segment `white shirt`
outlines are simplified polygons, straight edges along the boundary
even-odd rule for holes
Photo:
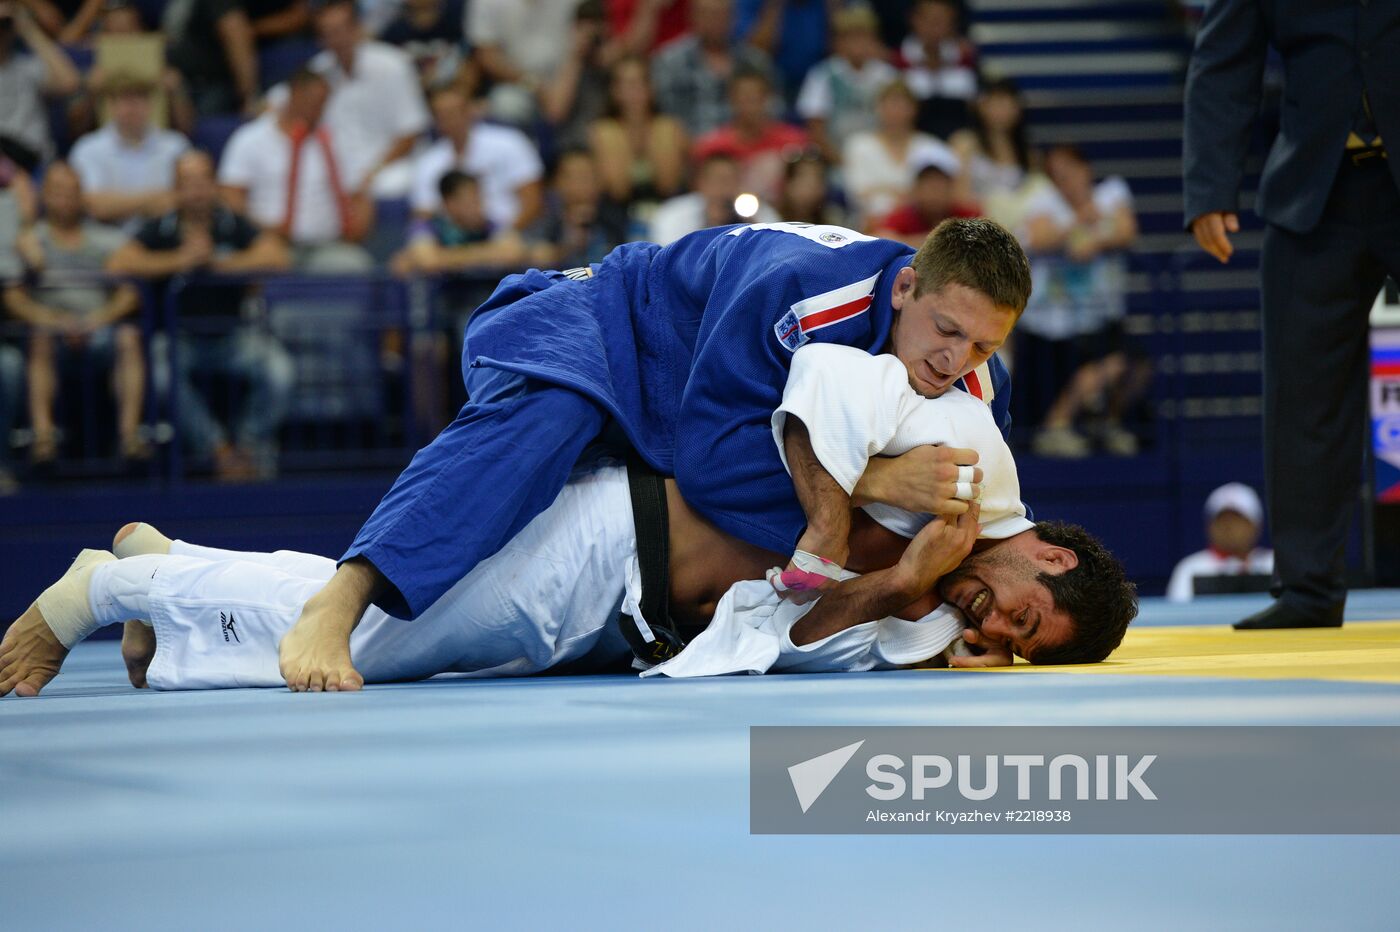
[[[976,95],[978,85],[975,71],[961,62],[961,48],[956,40],[945,41],[940,49],[940,58],[945,62],[952,62],[935,68],[930,67],[922,43],[913,35],[907,37],[900,47],[900,53],[907,66],[903,76],[905,81],[915,95],[921,100],[933,96],[970,100]]]
[[[1033,528],[1019,497],[1019,481],[1012,456],[986,404],[954,388],[936,400],[921,398],[909,386],[906,368],[897,358],[830,344],[808,344],[795,352],[782,404],[772,417],[776,444],[783,454],[782,429],[788,415],[799,416],[807,427],[818,461],[850,493],[872,454],[896,454],[922,444],[945,444],[976,449],[984,472],[983,538],[1003,539]],[[711,623],[677,656],[641,675],[695,676],[750,672],[851,672],[886,668],[920,662],[941,653],[963,630],[963,619],[955,607],[944,604],[916,622],[890,617],[856,625],[808,645],[794,645],[790,629],[818,603],[798,604],[780,598],[766,580],[737,582],[721,599]],[[886,506],[867,506],[866,511],[884,526],[910,537],[930,519]]]
[[[918,171],[924,166],[933,163],[944,164],[957,163],[957,157],[947,146],[931,135],[917,132],[911,137],[902,160],[893,156],[880,138],[874,132],[853,134],[843,148],[843,175],[847,193],[864,220],[885,216],[911,191]]]
[[[337,152],[353,152],[371,168],[378,163],[394,142],[405,136],[415,136],[428,131],[431,120],[412,59],[404,51],[386,43],[366,41],[356,47],[351,73],[344,72],[334,54],[327,50],[318,53],[309,63],[311,69],[326,77],[332,90],[322,121],[334,134]]]
[[[706,214],[704,196],[697,191],[673,197],[658,205],[651,218],[647,240],[666,246],[684,236],[710,226]],[[749,222],[762,223],[774,223],[780,220],[779,215],[768,205],[761,203],[759,209]]]
[[[1084,262],[1076,262],[1063,255],[1032,254],[1031,258],[1032,292],[1028,305],[1018,325],[1023,331],[1048,340],[1063,340],[1100,330],[1107,324],[1122,317],[1126,310],[1126,263],[1122,254],[1103,254]],[[1033,176],[1022,204],[1020,230],[1028,235],[1026,225],[1034,218],[1048,219],[1061,230],[1071,231],[1082,225],[1078,215],[1055,186],[1042,176]],[[1099,216],[1096,232],[1112,232],[1117,211],[1133,204],[1131,190],[1121,177],[1112,176],[1093,187],[1092,198]]]
[[[518,190],[522,187],[539,180],[544,172],[538,152],[528,137],[517,129],[486,123],[476,123],[469,133],[466,150],[458,154],[450,139],[441,139],[421,154],[415,163],[411,202],[414,211],[433,212],[440,206],[439,182],[443,175],[455,168],[477,178],[480,185],[484,210],[492,225],[499,229],[508,229],[514,225],[520,210]]]
[[[827,131],[833,141],[840,146],[852,133],[873,129],[875,125],[875,101],[880,91],[899,76],[898,71],[886,61],[871,60],[858,70],[847,60],[838,56],[833,56],[813,66],[805,78],[796,102],[797,113],[806,120],[823,119],[828,121]]]
[[[472,0],[468,5],[465,28],[467,39],[472,46],[496,46],[518,68],[540,79],[550,77],[569,52],[575,15],[580,0]]]
[[[189,141],[179,132],[151,127],[141,141],[133,145],[123,138],[111,122],[101,128],[80,138],[73,146],[69,161],[79,176],[85,191],[131,193],[174,189],[176,160],[190,147]]]
[[[222,184],[245,189],[248,194],[247,215],[263,228],[278,228],[285,220],[292,150],[291,139],[278,127],[276,114],[269,113],[237,129],[230,139],[220,162],[218,180]],[[297,193],[291,239],[297,245],[320,244],[339,240],[342,234],[341,221],[323,147],[315,137],[309,137],[304,143],[298,171]],[[348,155],[332,142],[343,193],[348,197],[362,181],[369,167],[363,160]]]
[[[1272,550],[1257,547],[1245,558],[1221,553],[1207,549],[1188,555],[1179,562],[1172,573],[1166,595],[1171,602],[1190,602],[1195,596],[1194,579],[1200,577],[1256,574],[1265,575],[1273,573],[1274,555]]]

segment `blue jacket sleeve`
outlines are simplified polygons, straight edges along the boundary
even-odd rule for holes
[[[740,234],[745,242],[721,244],[736,253],[720,263],[698,335],[690,375],[683,393],[677,420],[675,476],[682,494],[693,507],[722,530],[761,548],[790,554],[807,522],[772,438],[770,418],[780,402],[794,348],[806,342],[832,342],[871,351],[886,339],[889,324],[879,311],[887,266],[903,256],[902,247],[872,239],[834,250],[779,230]]]

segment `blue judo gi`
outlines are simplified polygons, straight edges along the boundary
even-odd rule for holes
[[[894,316],[890,302],[894,278],[915,252],[907,246],[834,226],[781,223],[714,228],[691,234],[666,247],[634,242],[617,248],[585,279],[536,270],[507,277],[468,323],[463,351],[464,380],[470,399],[453,422],[409,463],[341,560],[363,555],[397,589],[378,604],[395,616],[416,617],[481,560],[493,554],[555,499],[585,448],[613,424],[649,465],[674,478],[687,501],[721,530],[779,554],[791,553],[806,524],[804,514],[771,437],[770,417],[780,403],[793,351],[808,341],[833,342],[875,352],[887,345]],[[1009,427],[1009,376],[999,360],[992,358],[993,412],[1004,431]]]

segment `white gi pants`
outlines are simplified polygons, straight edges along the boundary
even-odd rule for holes
[[[631,654],[614,621],[624,602],[627,580],[635,574],[636,546],[625,468],[611,465],[574,475],[554,503],[496,554],[479,564],[414,622],[397,619],[371,606],[350,638],[352,661],[368,683],[413,680],[444,673],[478,677],[525,675],[578,659],[583,670],[614,664]],[[282,686],[277,647],[297,620],[306,601],[323,587],[336,568],[333,560],[291,552],[256,554],[216,550],[175,542],[171,554],[134,557],[101,566],[94,578],[93,603],[102,621],[142,616],[152,623],[158,645],[146,679],[156,690]]]

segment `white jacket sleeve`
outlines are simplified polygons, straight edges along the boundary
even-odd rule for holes
[[[886,448],[918,396],[909,387],[907,369],[894,355],[873,355],[855,348],[831,344],[807,344],[794,353],[782,403],[772,416],[774,439],[785,467],[792,471],[786,459],[783,436],[788,416],[796,417],[807,427],[816,458],[847,493],[852,494],[870,458]]]
[[[784,672],[789,673],[861,672],[921,662],[939,654],[962,633],[962,615],[946,604],[915,622],[891,617],[856,625],[811,644],[796,646],[789,637],[792,627],[818,604],[820,600],[800,605],[780,598],[766,581],[737,582],[720,600],[713,619],[676,657],[643,672],[642,676],[692,677],[746,673]]]

